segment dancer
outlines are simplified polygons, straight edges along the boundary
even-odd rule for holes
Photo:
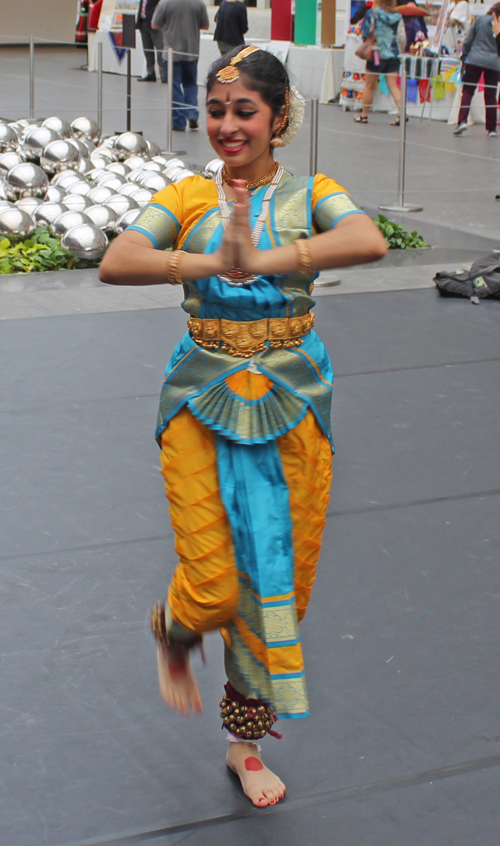
[[[188,329],[168,364],[160,401],[157,435],[179,562],[166,601],[153,608],[152,625],[156,639],[160,690],[166,704],[182,714],[201,712],[202,702],[188,657],[207,631],[220,630],[224,639],[227,682],[221,704],[223,723],[229,733],[228,766],[239,775],[244,792],[258,808],[276,803],[285,793],[284,783],[263,764],[258,741],[268,733],[276,735],[276,718],[305,718],[308,707],[298,623],[304,616],[314,580],[329,494],[331,467],[330,405],[333,373],[325,347],[314,331],[312,288],[318,270],[374,260],[386,253],[385,242],[370,218],[360,211],[337,183],[320,174],[313,178],[295,177],[274,161],[273,151],[292,140],[303,119],[303,100],[290,84],[285,67],[271,54],[252,46],[230,52],[212,65],[207,80],[207,130],[210,142],[224,163],[213,182],[196,175],[160,191],[134,222],[109,248],[101,265],[100,280],[115,284],[184,284]]]

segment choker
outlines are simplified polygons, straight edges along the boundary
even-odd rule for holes
[[[246,182],[245,186],[248,191],[252,190],[272,182],[279,168],[279,165],[276,161],[269,172],[261,178],[251,182]],[[222,180],[231,187],[234,187],[235,180],[228,175],[225,163],[222,169]]]

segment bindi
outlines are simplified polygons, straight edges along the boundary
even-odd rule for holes
[[[226,102],[225,100],[226,105],[230,105],[231,103],[230,95],[228,92],[226,96]]]
[[[263,770],[264,766],[261,761],[260,761],[255,757],[249,757],[245,759],[245,769],[248,771],[258,771]]]

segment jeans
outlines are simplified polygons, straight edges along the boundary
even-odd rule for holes
[[[185,130],[187,120],[198,120],[199,114],[197,107],[197,70],[198,60],[182,60],[173,62],[173,117],[172,122],[173,128],[180,130]],[[162,79],[165,83],[167,80],[167,62],[164,60]],[[176,106],[187,107],[189,108],[175,108]]]
[[[471,101],[482,73],[484,72],[484,96],[486,115],[486,131],[496,131],[497,119],[497,87],[500,77],[499,71],[484,68],[469,64],[465,64],[465,72],[463,78],[463,90],[459,115],[458,120],[458,124],[467,123]]]

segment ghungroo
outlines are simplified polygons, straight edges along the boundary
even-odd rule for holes
[[[243,740],[257,740],[262,738],[268,733],[279,739],[283,736],[273,730],[272,726],[277,722],[278,718],[273,708],[260,700],[252,699],[247,699],[237,692],[229,682],[225,685],[225,695],[219,704],[221,708],[220,715],[223,721],[222,728],[225,728],[236,737]]]

